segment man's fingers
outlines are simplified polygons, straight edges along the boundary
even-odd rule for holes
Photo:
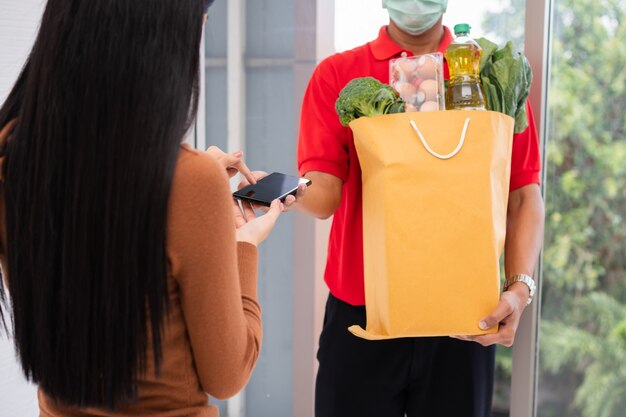
[[[514,307],[506,292],[502,294],[502,295],[498,304],[491,314],[487,316],[480,320],[479,325],[480,330],[486,330],[495,326],[508,316],[514,312]]]
[[[303,197],[306,192],[307,188],[307,185],[305,184],[299,184],[298,189],[296,195],[297,199]]]
[[[486,330],[500,324],[497,333],[479,335],[463,336],[450,336],[460,340],[476,342],[484,346],[499,344],[508,347],[513,346],[517,328],[523,307],[520,306],[521,301],[518,295],[508,292],[502,293],[498,304],[491,314],[480,320],[479,326],[482,330]]]
[[[499,336],[496,335],[498,334],[490,334],[486,335],[476,336],[469,340],[480,344],[483,346],[487,346],[498,343]]]
[[[292,195],[288,195],[285,199],[284,201],[284,205],[287,207],[291,206],[296,200],[296,197]]]
[[[502,345],[506,347],[510,347],[514,344],[515,331],[510,327],[502,326],[497,333],[491,334],[472,336],[470,340],[485,346],[496,344]]]

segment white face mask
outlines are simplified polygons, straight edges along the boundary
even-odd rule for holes
[[[390,17],[401,30],[413,35],[418,35],[433,27],[434,25],[441,17],[446,10],[448,0],[383,0],[383,8],[387,9]]]

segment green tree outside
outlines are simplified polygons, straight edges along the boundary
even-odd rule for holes
[[[622,0],[553,0],[554,16],[551,43],[552,48],[547,146],[546,225],[543,261],[542,316],[540,327],[540,378],[538,412],[539,417],[623,417],[626,413],[626,102],[626,25],[626,3]],[[523,45],[523,31],[517,32],[511,28],[523,28],[525,0],[510,0],[504,12],[487,14],[484,22],[487,37],[510,39],[517,45]],[[500,348],[498,375],[503,382],[510,374],[510,354]],[[497,390],[497,394],[506,396],[506,390]]]

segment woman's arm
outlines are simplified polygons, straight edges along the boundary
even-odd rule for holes
[[[257,298],[257,247],[251,243],[236,243],[232,199],[225,171],[214,159],[203,153],[194,153],[190,152],[180,158],[173,183],[170,201],[170,220],[168,228],[168,247],[172,273],[180,286],[181,303],[199,377],[204,390],[217,398],[225,398],[236,394],[248,381],[259,354],[262,336],[261,313]]]

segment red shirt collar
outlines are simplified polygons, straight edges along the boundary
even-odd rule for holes
[[[378,38],[369,43],[372,52],[376,60],[385,60],[401,54],[402,52],[406,52],[409,56],[414,54],[410,51],[405,51],[390,38],[387,32],[387,26],[384,26],[380,29]],[[445,53],[445,50],[454,38],[450,30],[445,26],[443,26],[444,30],[444,34],[441,39],[437,52]]]

